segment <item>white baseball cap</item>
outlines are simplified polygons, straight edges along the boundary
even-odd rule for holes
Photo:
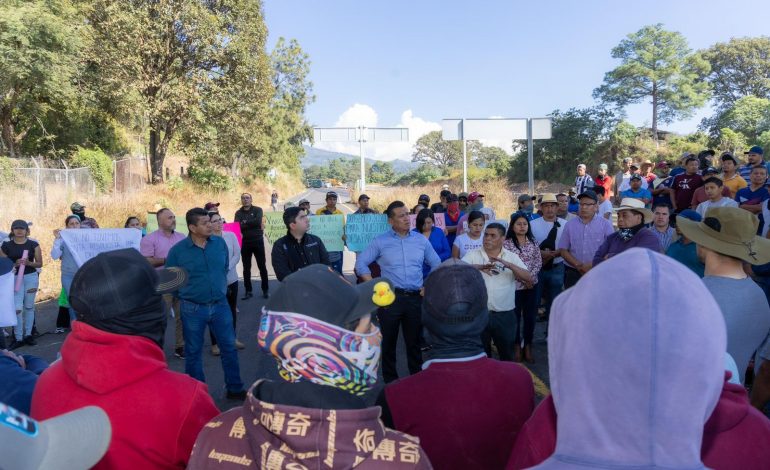
[[[0,454],[3,468],[18,470],[57,469],[85,470],[90,468],[100,461],[108,449],[111,438],[111,425],[107,414],[99,407],[89,406],[42,421],[37,421],[11,407],[0,402]]]

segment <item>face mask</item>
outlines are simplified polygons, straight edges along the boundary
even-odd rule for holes
[[[262,350],[276,357],[281,378],[289,382],[308,381],[345,390],[354,395],[363,395],[376,384],[380,353],[381,338],[379,329],[375,328],[369,333],[358,333],[304,315],[284,312],[272,312],[264,309],[258,337],[258,344]]]

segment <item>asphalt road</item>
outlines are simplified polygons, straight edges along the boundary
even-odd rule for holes
[[[258,349],[256,336],[259,328],[260,313],[265,301],[255,289],[255,297],[247,300],[239,300],[243,292],[243,286],[241,277],[238,306],[237,337],[246,345],[245,349],[239,351],[241,377],[246,386],[261,378],[281,380],[278,375],[275,360]],[[49,301],[36,305],[37,318],[36,323],[40,335],[37,346],[23,346],[14,352],[21,354],[33,354],[53,363],[68,333],[60,334],[53,333],[58,310],[57,302]],[[241,403],[226,399],[225,394],[223,373],[219,357],[211,356],[208,335],[206,336],[203,359],[206,378],[210,393],[220,409],[225,410]],[[532,371],[540,397],[545,393],[548,375],[546,349],[546,344],[538,339],[543,337],[543,323],[538,323],[535,334],[536,342],[534,350],[536,363],[526,366]],[[174,337],[174,319],[169,319],[164,350],[169,366],[173,370],[184,373],[184,360],[177,358],[173,355]],[[295,203],[303,198],[309,199],[313,212],[325,204],[324,200],[327,189],[310,189],[287,200]],[[354,282],[353,268],[355,261],[355,253],[346,251],[344,255],[343,272]],[[346,203],[349,199],[348,191],[335,189],[339,196],[341,210],[347,214],[355,211],[355,205]],[[408,375],[403,340],[399,340],[399,375],[404,376]],[[270,291],[274,292],[280,284],[274,277],[270,261],[270,245],[266,244],[268,270],[270,274]],[[373,403],[381,385],[370,393],[367,401]],[[255,265],[252,270],[258,283],[258,272]],[[238,270],[242,276],[240,264]]]

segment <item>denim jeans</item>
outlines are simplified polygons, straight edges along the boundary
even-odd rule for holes
[[[343,257],[342,252],[330,252],[330,254],[335,253],[339,253],[340,258],[339,259],[334,261],[330,261],[330,265],[332,269],[342,275],[343,261]]]
[[[180,307],[184,331],[185,349],[185,372],[195,379],[205,382],[202,359],[202,350],[207,325],[217,338],[221,354],[221,359],[227,391],[238,392],[243,390],[243,384],[240,376],[239,361],[235,346],[235,338],[230,309],[224,297],[215,303],[206,305],[180,300]]]
[[[35,299],[39,284],[39,274],[35,271],[33,274],[24,274],[22,285],[19,291],[14,292],[14,299],[17,318],[17,323],[14,329],[15,340],[20,342],[23,338],[31,335],[35,317]]]
[[[61,282],[62,286],[68,298],[70,292],[71,286],[74,278],[74,274],[67,274],[61,273]],[[77,320],[76,313],[70,304],[69,309],[70,322]]]
[[[488,324],[485,330],[482,334],[482,341],[488,357],[492,357],[491,350],[491,345],[494,341],[500,361],[513,361],[514,357],[513,351],[515,342],[516,324],[516,316],[514,310],[496,312],[490,310]]]
[[[550,270],[541,270],[538,275],[538,282],[535,286],[535,304],[538,308],[541,303],[541,299],[545,299],[545,315],[548,320],[552,303],[556,296],[560,294],[563,289],[564,275],[564,263],[558,263]]]

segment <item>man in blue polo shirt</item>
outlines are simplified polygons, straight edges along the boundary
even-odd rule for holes
[[[166,267],[182,267],[187,271],[189,280],[187,285],[177,292],[180,302],[185,344],[185,372],[195,379],[205,382],[202,360],[202,353],[205,329],[208,326],[216,338],[221,354],[228,399],[245,399],[246,395],[240,375],[239,362],[235,346],[235,334],[232,321],[232,315],[226,297],[229,259],[228,250],[223,238],[212,236],[212,229],[209,214],[203,208],[194,208],[185,213],[189,236],[172,247],[166,260]]]
[[[396,300],[390,306],[380,309],[378,316],[382,333],[382,364],[384,381],[388,383],[398,379],[396,364],[396,348],[399,332],[402,326],[410,375],[421,371],[422,357],[420,346],[420,338],[422,329],[421,314],[423,279],[423,264],[429,264],[431,271],[442,262],[426,237],[410,229],[409,212],[402,201],[394,201],[388,207],[386,211],[392,230],[376,237],[357,259],[355,267],[356,272],[365,282],[372,279],[369,265],[376,261],[381,269],[382,277],[389,279],[395,288]]]

